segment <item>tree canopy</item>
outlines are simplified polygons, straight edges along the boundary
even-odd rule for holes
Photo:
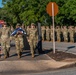
[[[39,21],[43,24],[41,25],[50,25],[52,24],[52,20],[50,16],[48,15],[46,11],[46,7],[49,2],[56,2],[58,5],[59,11],[57,15],[55,17],[55,24],[58,25],[75,25],[76,21],[76,15],[75,17],[76,13],[76,7],[75,3],[76,5],[76,0],[2,0],[3,6],[0,10],[0,19],[2,19],[6,20],[6,21],[14,24],[18,22],[21,23],[23,23],[27,25],[31,23],[31,22],[35,22],[35,23]]]

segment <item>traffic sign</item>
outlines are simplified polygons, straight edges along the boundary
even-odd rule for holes
[[[58,5],[54,2],[49,2],[46,8],[47,13],[51,16],[52,16],[53,29],[53,53],[55,53],[55,34],[54,36],[55,30],[54,21],[54,17],[58,12]]]
[[[54,2],[49,2],[46,8],[47,13],[51,16],[52,16],[52,12],[54,9],[54,16],[56,16],[58,12],[58,5]],[[52,7],[54,7],[53,9],[52,11]]]

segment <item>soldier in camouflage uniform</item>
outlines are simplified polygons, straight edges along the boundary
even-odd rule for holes
[[[69,31],[70,38],[70,42],[74,42],[74,30],[73,26],[69,26],[68,33]]]
[[[36,55],[34,54],[37,43],[38,39],[37,30],[35,27],[35,24],[33,23],[31,23],[31,27],[29,33],[28,41],[29,43],[32,56],[33,57]]]
[[[64,42],[68,42],[68,30],[66,26],[63,26],[63,30],[62,30],[64,41]]]
[[[74,37],[76,43],[76,25],[74,28]]]
[[[13,25],[10,25],[11,32],[15,30],[14,29]]]
[[[76,25],[74,28],[74,32],[76,32]]]
[[[50,38],[52,42],[53,40],[53,26],[50,26]]]
[[[46,40],[49,41],[50,41],[50,30],[49,26],[46,26]]]
[[[57,37],[57,41],[60,42],[62,40],[60,38],[61,30],[59,26],[56,26],[56,31]]]
[[[41,26],[42,38],[43,42],[45,39],[44,40],[45,31],[45,26]]]
[[[15,44],[18,57],[19,58],[21,58],[22,52],[24,46],[23,41],[23,33],[20,31],[18,31],[17,34],[14,35],[15,39]],[[22,26],[18,23],[16,26],[16,28],[20,28]]]
[[[10,31],[11,33],[10,28],[9,26],[8,28],[6,22],[4,25],[3,23],[3,27],[0,29],[1,41],[1,47],[3,51],[4,55],[5,60],[8,56],[9,58],[10,45]]]
[[[27,26],[26,31],[27,35],[29,35],[30,30],[30,26]]]

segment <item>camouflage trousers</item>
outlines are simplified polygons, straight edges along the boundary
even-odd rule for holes
[[[68,38],[67,35],[63,35],[64,41],[64,42],[68,42]]]
[[[59,43],[61,39],[60,38],[60,34],[58,34],[57,37],[57,41],[59,41]]]
[[[44,41],[45,40],[44,37],[44,33],[42,33],[42,40]]]
[[[31,53],[32,54],[34,54],[36,46],[37,43],[35,39],[31,39],[29,42]]]
[[[9,54],[10,48],[10,41],[1,41],[1,45],[2,53],[3,54],[7,56],[8,52]]]
[[[15,45],[17,54],[20,54],[18,53],[22,52],[22,50],[24,46],[23,42],[23,38],[18,38],[20,37],[16,38],[15,39]]]
[[[47,33],[46,36],[46,40],[49,41],[50,39],[50,34]]]
[[[53,33],[51,33],[50,36],[51,41],[53,41]]]
[[[70,42],[74,42],[74,37],[70,36]]]

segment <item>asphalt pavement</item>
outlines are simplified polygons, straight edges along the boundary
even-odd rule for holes
[[[26,74],[27,75],[76,75],[76,67],[72,67],[74,68],[70,68],[58,70],[50,71],[39,73],[35,73],[31,74],[33,73],[29,74]],[[24,74],[22,74],[22,75],[26,75]]]
[[[55,48],[56,50],[65,51],[63,52],[71,53],[76,55],[76,43],[64,42],[55,42]],[[44,49],[48,49],[48,50],[53,48],[53,42],[44,41],[42,47]]]

